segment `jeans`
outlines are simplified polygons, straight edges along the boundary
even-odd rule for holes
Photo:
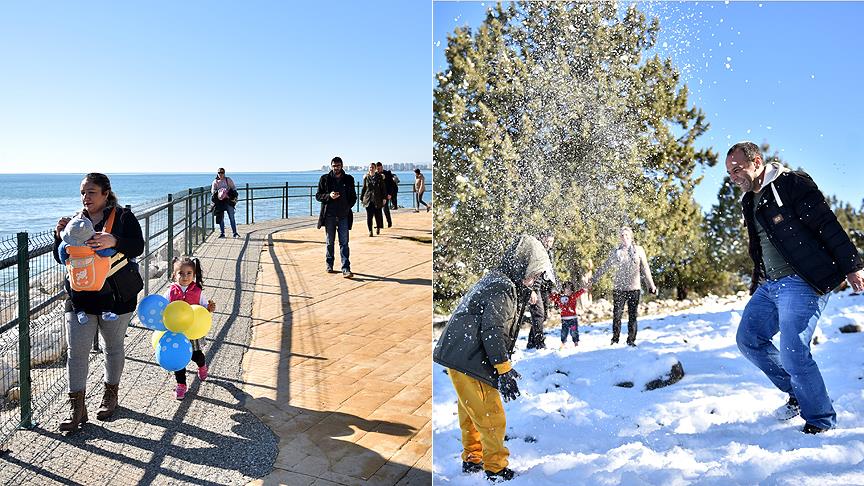
[[[233,235],[239,234],[237,232],[235,218],[235,207],[227,203],[227,207],[225,211],[228,215]],[[224,214],[222,217],[218,217],[217,221],[220,227],[220,234],[225,235]]]
[[[334,248],[335,238],[338,230],[338,236],[340,249],[340,253],[343,271],[350,271],[349,250],[349,238],[348,217],[326,216],[324,221],[326,234],[326,263],[328,268],[332,268],[334,263]]]
[[[116,320],[110,321],[103,320],[100,315],[88,314],[89,320],[84,324],[80,324],[75,313],[67,312],[65,316],[65,328],[68,345],[68,357],[66,365],[69,382],[69,393],[85,390],[90,359],[90,351],[97,333],[101,334],[104,346],[104,382],[113,385],[119,384],[125,362],[125,334],[133,313],[120,314]]]
[[[623,315],[624,306],[626,302],[628,313],[628,332],[627,343],[632,345],[635,341],[638,329],[637,325],[638,305],[640,298],[640,290],[613,290],[613,340],[618,343],[621,327],[621,319]]]
[[[383,214],[387,221],[388,228],[392,226],[392,221],[389,206],[389,200],[385,199],[384,201],[383,208],[380,208],[379,211],[383,210]]]
[[[562,344],[566,342],[568,334],[571,336],[574,343],[579,343],[578,319],[575,318],[571,319],[562,319],[561,324],[561,338]]]
[[[765,373],[768,378],[782,391],[795,397],[799,403],[801,416],[810,424],[825,429],[833,427],[836,423],[836,416],[819,369],[810,352],[810,345],[818,320],[828,301],[829,294],[819,296],[813,288],[797,275],[792,275],[776,280],[769,280],[758,287],[745,308],[738,329],[736,338],[738,346],[744,356]],[[771,338],[780,331],[780,351],[774,345]]]

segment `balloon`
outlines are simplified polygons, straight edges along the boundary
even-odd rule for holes
[[[166,331],[154,331],[151,337],[151,342],[154,349],[155,350],[157,349],[159,341]]]
[[[183,333],[188,339],[193,340],[202,338],[208,333],[212,325],[212,317],[209,311],[205,308],[199,305],[191,305],[194,315],[194,319],[192,325],[187,328]]]
[[[167,329],[176,333],[181,333],[187,329],[193,322],[194,318],[194,313],[190,305],[186,301],[178,300],[168,304],[163,312],[163,321]]]
[[[177,371],[185,368],[186,364],[190,361],[192,354],[192,345],[188,338],[179,333],[169,332],[165,332],[158,341],[158,346],[155,351],[155,359],[160,366],[169,371]]]
[[[138,317],[140,321],[145,327],[158,331],[164,331],[166,328],[163,322],[163,312],[169,304],[167,299],[161,295],[153,294],[145,297],[138,306]]]

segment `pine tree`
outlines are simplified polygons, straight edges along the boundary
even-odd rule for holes
[[[585,270],[577,259],[600,261],[617,241],[619,226],[629,223],[659,269],[659,280],[674,287],[695,286],[700,277],[675,268],[697,259],[702,238],[702,215],[692,198],[696,166],[716,164],[716,153],[695,149],[695,140],[709,128],[702,111],[688,104],[688,93],[670,59],[644,58],[644,53],[654,45],[661,24],[631,5],[622,11],[613,3],[520,2],[491,8],[477,32],[462,27],[450,35],[445,53],[449,68],[436,76],[433,131],[436,185],[435,299],[454,299],[486,269],[496,264],[503,247],[517,234],[552,227],[558,231],[560,274]]]

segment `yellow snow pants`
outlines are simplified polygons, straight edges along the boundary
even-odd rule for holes
[[[458,398],[458,417],[462,434],[463,451],[462,456],[463,461],[475,463],[483,462],[485,470],[497,473],[508,465],[509,450],[504,445],[506,419],[501,396],[497,389],[483,382],[452,369],[447,369]]]

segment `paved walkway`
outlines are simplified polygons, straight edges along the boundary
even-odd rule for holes
[[[194,375],[194,365],[190,365],[190,392],[182,403],[173,399],[173,376],[154,364],[149,331],[133,321],[126,338],[126,367],[120,387],[120,407],[112,420],[103,423],[94,418],[102,392],[101,356],[91,364],[87,397],[91,420],[78,432],[67,436],[57,433],[58,422],[65,416],[66,402],[59,400],[35,429],[17,432],[0,456],[0,484],[244,484],[263,477],[266,484],[278,484],[277,476],[268,474],[282,471],[277,460],[284,456],[286,440],[279,428],[262,423],[262,406],[269,399],[245,385],[241,365],[250,347],[253,324],[253,302],[265,298],[255,293],[266,288],[256,285],[256,279],[277,272],[269,265],[283,235],[307,235],[315,242],[323,238],[311,219],[292,219],[241,226],[242,239],[211,239],[198,250],[205,270],[205,289],[218,304],[206,349],[212,376],[202,383]],[[431,261],[431,244],[417,246],[421,251],[418,261]],[[431,263],[424,288],[428,299],[427,309],[431,309]],[[355,267],[361,274],[362,248],[358,241]],[[414,217],[419,215],[398,213],[397,222]],[[303,291],[312,296],[319,294],[317,288],[309,286]],[[366,234],[356,230],[351,234],[355,241]],[[263,371],[261,367],[249,372],[250,379]],[[425,484],[432,483],[427,464]],[[294,245],[286,245],[287,254],[292,254]],[[303,325],[297,315],[293,317],[299,328]],[[284,395],[277,395],[273,404],[278,404]],[[430,311],[424,316],[428,327]],[[300,484],[287,479],[284,484]],[[266,297],[281,299],[281,294]]]
[[[245,403],[280,439],[274,471],[256,484],[325,485],[386,485],[431,484],[431,285],[432,269],[431,214],[403,212],[394,214],[395,226],[372,238],[365,233],[365,221],[358,220],[350,238],[353,279],[325,272],[323,230],[300,229],[272,234],[257,283],[253,308],[253,339],[244,361],[244,390],[253,398]]]

